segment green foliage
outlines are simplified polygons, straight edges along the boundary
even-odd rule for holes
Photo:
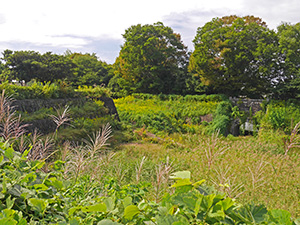
[[[77,92],[82,94],[81,95],[94,99],[99,99],[101,97],[110,97],[111,95],[110,91],[109,89],[104,87],[105,86],[94,86],[94,87],[83,85],[85,86],[78,86],[78,88],[74,90]]]
[[[278,101],[272,101],[267,105],[265,113],[260,113],[255,116],[260,125],[261,128],[278,130],[279,129],[286,133],[290,133],[294,125],[300,121],[300,108],[299,104],[296,104],[291,101],[292,102]]]
[[[296,222],[291,219],[290,213],[284,210],[269,210],[262,205],[247,204],[241,205],[223,194],[212,193],[205,195],[198,190],[204,180],[195,183],[191,182],[190,171],[180,171],[175,173],[170,177],[176,181],[172,186],[175,190],[172,194],[166,194],[161,201],[157,203],[145,198],[147,184],[142,183],[134,185],[119,186],[113,179],[107,180],[104,184],[100,185],[88,176],[80,177],[75,184],[63,179],[62,161],[56,161],[53,165],[53,171],[46,173],[41,171],[44,161],[27,161],[26,155],[28,151],[21,155],[1,142],[0,159],[0,178],[1,182],[0,209],[0,222],[4,224],[47,224],[51,223],[60,224],[160,224],[267,224],[292,224]]]
[[[280,60],[279,62],[284,74],[281,78],[276,86],[275,93],[275,97],[278,99],[282,99],[299,98],[300,90],[300,73],[299,66],[300,55],[298,50],[297,50],[300,43],[300,39],[299,35],[300,29],[300,23],[294,24],[294,25],[287,23],[283,23],[277,28],[279,33],[277,33],[279,40],[279,56]]]
[[[132,26],[126,30],[124,36],[125,42],[121,49],[119,56],[116,60],[115,65],[115,73],[120,80],[116,82],[120,89],[125,89],[130,94],[134,92],[150,93],[155,94],[163,93],[168,94],[173,93],[183,88],[185,84],[185,79],[181,79],[186,75],[186,67],[188,58],[187,47],[183,45],[179,34],[174,33],[172,29],[163,25],[160,21],[152,25],[140,25]]]
[[[197,125],[201,124],[201,116],[213,113],[223,96],[214,95],[212,96],[186,96],[184,97],[176,95],[158,95],[158,96],[146,94],[136,94],[124,98],[116,99],[115,102],[121,121],[123,121],[132,124],[136,127],[144,127],[153,132],[157,132],[161,131],[169,133],[178,132],[195,132],[197,129]]]
[[[77,86],[88,85],[86,86],[95,85],[108,85],[110,79],[112,78],[113,74],[113,70],[112,65],[108,65],[108,64],[100,60],[98,60],[97,56],[93,53],[94,54],[89,54],[73,53],[69,51],[67,51],[66,56],[68,58],[72,60],[72,61],[76,66],[72,78],[69,79],[73,86]]]
[[[207,129],[209,133],[212,133],[218,131],[220,135],[221,134],[225,136],[227,136],[229,133],[229,127],[231,122],[232,116],[232,106],[230,102],[228,101],[223,101],[219,103],[214,114],[214,117],[212,122]]]
[[[10,79],[26,80],[24,81],[28,82],[33,79],[43,82],[52,82],[59,79],[63,80],[72,77],[73,71],[75,66],[72,61],[64,56],[55,54],[48,52],[44,54],[40,54],[39,52],[31,51],[17,51],[5,50],[3,53],[3,58],[5,66],[4,71],[2,75]]]
[[[215,93],[223,93],[232,96],[237,96],[241,95],[251,97],[258,97],[271,92],[272,80],[274,76],[278,76],[277,59],[276,55],[278,46],[277,37],[275,32],[267,28],[265,23],[259,18],[252,16],[241,17],[233,16],[227,16],[220,18],[215,18],[203,26],[198,28],[196,36],[194,40],[195,49],[191,56],[189,66],[190,71],[196,74],[200,77],[201,81],[211,89]]]
[[[52,83],[48,82],[44,83],[35,81],[32,81],[28,83],[24,86],[12,84],[6,81],[0,84],[0,91],[5,90],[5,91],[8,96],[12,96],[15,99],[50,99],[67,98],[71,98],[78,97],[78,95],[74,90],[74,89],[70,87],[65,83],[61,81],[57,83]]]

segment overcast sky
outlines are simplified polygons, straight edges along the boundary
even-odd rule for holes
[[[180,33],[184,44],[193,50],[192,40],[195,36],[197,28],[209,22],[212,18],[233,15],[243,16],[252,15],[262,18],[267,24],[269,28],[274,29],[283,22],[289,22],[293,24],[300,22],[300,4],[298,0],[202,0],[130,0],[10,0],[1,0],[0,11],[0,52],[6,49],[15,50],[33,50],[43,53],[49,51],[59,54],[63,54],[68,49],[73,52],[96,53],[100,59],[113,64],[123,42],[122,35],[129,26],[140,24],[152,24],[159,21],[172,28],[176,33]]]

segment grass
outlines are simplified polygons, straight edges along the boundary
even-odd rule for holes
[[[145,127],[150,131],[154,133],[161,132],[171,133],[176,132],[196,132],[198,126],[201,122],[201,117],[213,113],[220,101],[220,99],[195,99],[176,96],[178,98],[163,100],[157,96],[153,96],[147,99],[142,99],[135,96],[128,96],[124,98],[116,99],[115,102],[121,121],[134,125],[134,127]]]
[[[174,134],[172,138],[178,141],[181,145],[170,148],[162,144],[146,143],[148,142],[121,145],[110,159],[110,163],[105,165],[104,172],[98,171],[100,175],[99,179],[103,179],[103,173],[106,176],[116,177],[120,184],[139,182],[152,182],[152,194],[149,198],[159,199],[159,191],[168,191],[167,186],[161,185],[163,178],[164,184],[168,184],[168,179],[163,175],[180,170],[190,170],[194,181],[205,179],[208,185],[212,185],[217,189],[227,193],[230,197],[238,199],[239,202],[247,202],[264,203],[268,207],[272,209],[276,208],[288,210],[292,215],[296,217],[300,216],[300,208],[299,204],[300,200],[299,190],[300,180],[300,164],[298,155],[291,156],[282,154],[274,154],[270,149],[274,148],[267,143],[258,142],[256,138],[251,136],[234,138],[219,138],[216,143],[215,137],[209,136],[185,134],[185,135]],[[207,149],[214,148],[215,155],[213,161],[207,155]]]
[[[261,130],[258,136],[221,137],[216,134],[210,135],[204,135],[196,132],[192,133],[181,133],[175,132],[162,136],[157,135],[134,142],[120,145],[116,148],[108,148],[106,141],[111,140],[111,127],[108,125],[91,135],[84,145],[77,146],[70,142],[62,143],[57,155],[62,160],[66,161],[65,174],[65,179],[70,180],[75,184],[80,179],[87,177],[100,184],[113,179],[120,185],[151,183],[147,198],[159,202],[165,192],[170,192],[169,186],[170,182],[169,177],[172,172],[187,170],[191,172],[193,181],[205,179],[207,185],[212,185],[218,190],[226,193],[229,197],[237,199],[240,203],[252,202],[265,204],[269,209],[284,209],[290,212],[293,217],[300,217],[300,195],[299,191],[300,179],[300,170],[298,136],[298,123],[290,138],[278,131],[270,132],[266,130]],[[49,157],[54,150],[51,140],[46,138],[42,143],[37,135],[36,141],[32,140],[32,150],[29,155],[29,160]],[[10,111],[5,109],[5,99],[3,94],[2,99],[2,123],[9,121],[18,128],[18,117]],[[167,114],[167,106],[171,106],[171,102],[167,101],[163,103],[159,101],[151,103],[152,99],[147,99],[147,105],[144,110],[153,103],[152,115],[162,111]],[[22,129],[13,129],[18,131],[15,135],[11,128],[6,132],[5,126],[2,126],[1,133],[3,138],[7,137],[13,143],[22,133]],[[217,105],[210,102],[211,110]],[[141,104],[140,100],[132,100],[138,103],[135,107]],[[140,132],[144,134],[148,131],[143,128]],[[66,129],[57,129],[58,133],[62,130],[66,134]],[[54,117],[66,122],[63,117]],[[141,116],[144,109],[136,109],[137,112],[141,111]],[[14,135],[9,137],[6,133]],[[66,109],[65,115],[69,114]],[[199,111],[199,116],[203,113]]]

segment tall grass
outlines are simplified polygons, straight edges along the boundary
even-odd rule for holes
[[[236,198],[241,202],[249,202],[264,203],[270,208],[281,208],[289,211],[295,216],[300,216],[300,196],[298,192],[300,179],[300,166],[298,154],[287,155],[275,153],[271,150],[275,147],[264,142],[260,142],[254,137],[249,136],[245,137],[237,137],[219,138],[217,144],[210,141],[215,140],[213,137],[193,134],[173,134],[172,138],[180,143],[180,146],[167,147],[166,145],[162,145],[146,143],[140,144],[129,144],[121,146],[115,154],[114,159],[106,169],[107,175],[115,176],[113,167],[120,166],[122,171],[122,176],[118,175],[119,183],[134,182],[138,173],[139,182],[144,182],[152,179],[153,187],[153,194],[157,190],[154,185],[159,185],[160,181],[157,165],[167,165],[166,159],[172,162],[172,170],[187,170],[191,171],[193,180],[207,179],[207,184],[212,185],[220,191],[227,193],[231,197]],[[208,143],[214,146],[214,151],[222,153],[217,155],[211,164],[211,158],[207,156]],[[142,169],[136,170],[137,164],[142,162]],[[163,186],[159,186],[159,190],[163,190]],[[300,149],[294,149],[295,152]],[[127,162],[122,164],[119,162]]]

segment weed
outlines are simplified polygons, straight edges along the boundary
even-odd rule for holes
[[[300,146],[300,138],[298,134],[299,134],[300,128],[300,122],[298,122],[295,126],[291,132],[289,139],[286,139],[284,142],[285,155],[287,155],[289,151],[293,148],[299,148]]]
[[[205,148],[205,152],[207,160],[209,170],[212,166],[219,156],[223,155],[223,154],[229,149],[224,146],[225,147],[221,147],[217,146],[220,144],[219,142],[219,130],[218,130],[212,134],[210,139],[207,142],[207,148]]]

